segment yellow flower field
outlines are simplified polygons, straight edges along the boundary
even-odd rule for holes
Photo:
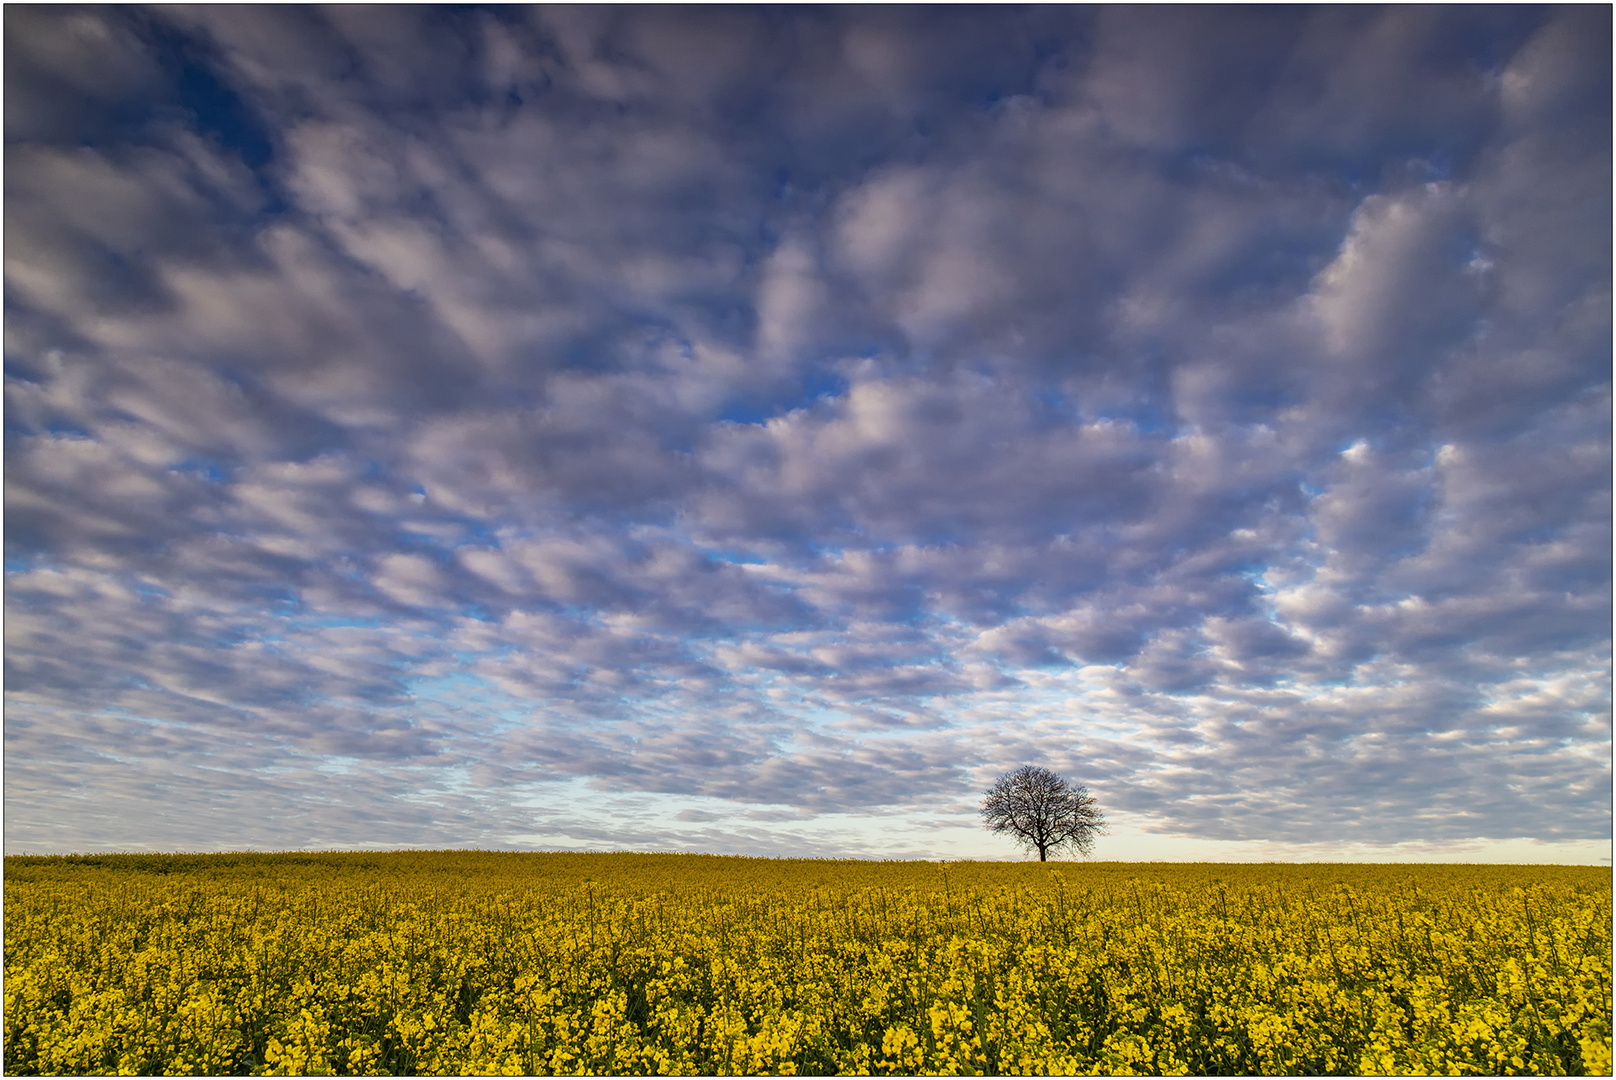
[[[446,852],[26,857],[5,858],[5,1071],[11,1074],[210,1073],[302,1074],[1279,1073],[1595,1074],[1611,1072],[1611,871],[1585,867],[859,862],[616,854]]]

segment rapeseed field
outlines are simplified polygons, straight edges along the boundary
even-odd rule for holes
[[[857,862],[618,854],[444,852],[26,857],[5,858],[5,1065],[8,1074],[582,1074],[1186,1074],[1594,1074],[1611,1072],[1611,871],[1578,867]]]

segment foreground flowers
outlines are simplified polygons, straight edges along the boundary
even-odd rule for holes
[[[512,1074],[533,1073],[1269,1073],[1608,1074],[1611,1069],[1611,872],[1573,867],[874,863],[677,856],[401,852],[383,854],[7,857],[5,881],[5,1068],[8,1073]]]

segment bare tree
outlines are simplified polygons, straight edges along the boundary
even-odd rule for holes
[[[1049,853],[1069,848],[1087,856],[1092,849],[1094,837],[1105,832],[1105,821],[1096,801],[1082,785],[1074,787],[1052,771],[1041,767],[1025,765],[1000,777],[987,793],[981,811],[986,827],[994,833],[1010,833],[1021,845],[1038,852],[1040,861],[1046,861]]]

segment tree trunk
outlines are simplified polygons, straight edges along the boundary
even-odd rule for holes
[[[1042,862],[1047,861],[1046,850],[1045,846],[1040,846],[1039,851],[1040,861]]]

